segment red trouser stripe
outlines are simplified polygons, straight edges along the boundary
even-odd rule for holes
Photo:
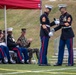
[[[0,49],[0,53],[1,51],[3,58],[4,56],[4,54],[1,48]]]
[[[42,55],[44,51],[44,44],[45,38],[44,40],[45,36],[43,39],[44,39],[42,42],[42,48],[41,46],[42,51],[40,55],[40,65],[42,62],[42,56],[44,55]]]
[[[20,59],[21,61],[22,59],[22,58],[18,49],[19,48],[14,48],[12,49],[18,52],[18,56]]]

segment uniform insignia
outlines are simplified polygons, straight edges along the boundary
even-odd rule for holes
[[[63,21],[67,21],[66,15],[63,19]]]
[[[71,20],[70,16],[68,19],[68,22],[72,21]]]

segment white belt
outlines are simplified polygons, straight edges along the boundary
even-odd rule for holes
[[[47,25],[45,26],[50,28],[50,26],[46,24]],[[42,25],[41,23],[40,26]]]
[[[67,26],[69,27],[62,27],[62,29],[72,28],[70,27],[72,26]]]
[[[47,24],[46,26],[50,28],[49,24],[48,26]]]

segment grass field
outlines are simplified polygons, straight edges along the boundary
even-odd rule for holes
[[[40,28],[39,24],[40,26],[39,22],[40,12],[39,10],[13,10],[9,9],[8,11],[7,9],[7,23],[8,27],[12,27],[14,28],[13,33],[16,40],[20,35],[21,31],[20,30],[25,27],[27,29],[27,33],[26,37],[28,38],[32,37],[30,38],[33,38],[33,41],[31,47],[35,48],[34,47],[40,48],[40,41],[39,36]],[[76,65],[72,67],[67,67],[64,65],[60,67],[54,67],[52,63],[52,66],[39,66],[35,64],[30,65],[22,64],[0,64],[0,75],[76,75]],[[51,2],[48,0],[42,0],[43,2],[43,11],[44,9],[44,5],[47,4],[52,5],[54,6],[52,11],[49,16],[51,21],[53,21],[54,16],[55,17],[58,18],[60,15],[60,13],[57,6],[62,3],[63,4],[67,4],[68,6],[68,8],[67,9],[69,13],[73,16],[73,22],[72,26],[74,30],[74,31],[76,35],[76,0],[75,2],[71,0],[71,1],[66,0],[64,1],[65,0],[61,1]],[[48,59],[52,59],[50,58],[53,56],[54,52],[54,39],[58,37],[59,36],[61,31],[60,30],[58,31],[53,35],[55,36],[51,38],[49,43],[48,54]],[[0,10],[0,29],[3,29],[4,31],[4,11],[2,10]],[[51,62],[50,60],[48,61]]]
[[[76,65],[72,67],[66,67],[65,65],[58,67],[52,66],[54,65],[50,66],[39,66],[35,64],[30,65],[22,64],[15,64],[17,65],[13,64],[15,65],[11,64],[9,65],[7,64],[3,65],[5,64],[1,65],[0,66],[0,75],[76,75]]]

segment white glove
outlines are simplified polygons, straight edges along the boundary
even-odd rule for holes
[[[57,19],[54,21],[56,25],[59,25],[60,23],[59,19]]]
[[[55,32],[54,27],[53,29],[52,27],[51,32]]]
[[[50,31],[49,34],[49,36],[53,36],[53,32]]]

